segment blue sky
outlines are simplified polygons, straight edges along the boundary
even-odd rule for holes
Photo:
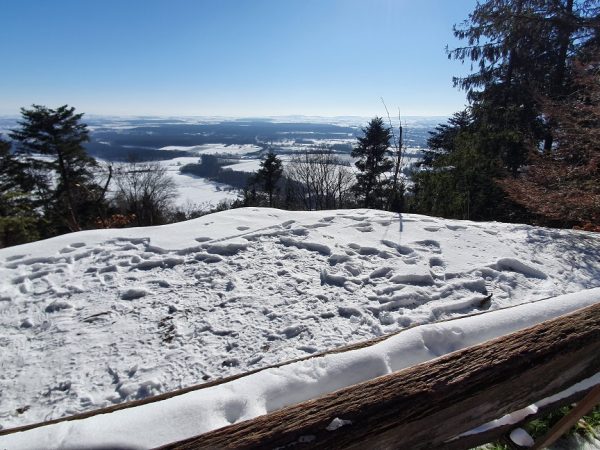
[[[298,114],[330,116],[383,114],[380,96],[393,111],[400,107],[403,115],[447,115],[463,107],[465,94],[452,87],[451,76],[466,73],[470,65],[447,60],[444,48],[458,45],[452,35],[452,25],[466,19],[477,0],[95,0],[0,0],[0,62],[0,114],[17,114],[20,107],[36,103],[53,107],[67,103],[88,114],[137,115],[191,115],[254,116]]]

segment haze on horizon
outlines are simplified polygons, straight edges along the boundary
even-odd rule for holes
[[[17,115],[21,107],[39,103],[52,107],[68,104],[89,115],[200,116],[248,117],[297,115],[314,116],[371,116],[384,114],[382,96],[394,116],[398,106],[405,116],[444,116],[461,109],[465,103],[465,94],[452,86],[452,77],[466,73],[469,67],[447,59],[444,48],[458,45],[452,34],[452,26],[466,19],[476,0],[424,0],[420,2],[405,0],[259,0],[248,2],[231,0],[211,1],[180,0],[173,2],[156,0],[123,2],[108,0],[46,2],[41,0],[5,0],[2,5],[3,25],[0,29],[0,39],[9,44],[0,47],[0,58],[5,69],[0,74],[0,115]]]

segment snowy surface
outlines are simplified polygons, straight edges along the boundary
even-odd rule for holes
[[[529,447],[533,446],[535,442],[531,436],[527,432],[527,431],[521,428],[517,428],[512,430],[509,436],[512,441],[516,444],[522,447]]]
[[[166,146],[159,149],[162,150],[181,150],[186,151],[200,155],[213,155],[217,154],[226,155],[244,155],[261,151],[262,147],[250,144],[240,144],[242,145],[235,144],[231,145],[227,144],[205,144],[193,146]]]
[[[238,198],[238,191],[227,184],[219,183],[200,177],[189,174],[180,173],[180,170],[184,165],[193,163],[198,164],[199,157],[180,157],[169,160],[155,161],[166,169],[177,186],[178,198],[174,201],[177,206],[185,207],[191,205],[207,206],[210,205],[215,206],[220,202],[224,200],[234,200]]]
[[[229,164],[222,167],[225,169],[230,169],[236,171],[247,172],[252,173],[257,171],[260,167],[261,159],[247,159],[249,160],[244,160],[233,164]]]
[[[37,448],[41,445],[47,448],[81,448],[85,447],[148,448],[166,444],[248,419],[364,381],[387,374],[459,349],[547,320],[600,301],[600,288],[451,321],[414,327],[369,347],[337,354],[331,354],[261,371],[223,384],[191,392],[160,401],[79,420],[60,423],[0,437],[0,446],[17,449]],[[326,429],[331,430],[352,425],[352,421],[334,417]]]
[[[406,326],[484,311],[600,286],[600,238],[597,234],[494,223],[476,223],[366,210],[342,210],[311,213],[249,208],[222,212],[179,224],[147,228],[85,231],[30,244],[0,250],[0,425],[6,428],[56,418],[180,388],[216,378],[247,371],[402,329]],[[440,348],[430,347],[433,356],[456,345],[451,333]],[[374,361],[371,372],[359,376],[377,376],[389,368]],[[223,425],[223,417],[208,420]]]

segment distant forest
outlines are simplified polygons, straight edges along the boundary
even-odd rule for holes
[[[265,150],[269,147],[275,148],[280,154],[286,152],[285,148],[278,146],[278,142],[289,139],[297,144],[309,144],[325,140],[329,141],[328,147],[337,152],[349,154],[352,150],[352,144],[347,142],[335,143],[337,139],[353,140],[361,133],[359,127],[355,127],[317,123],[282,123],[263,120],[250,120],[224,121],[219,123],[199,124],[192,124],[176,120],[140,119],[126,121],[127,127],[115,128],[114,124],[100,122],[90,134],[90,141],[85,144],[85,148],[92,156],[111,161],[126,161],[132,159],[143,161],[163,160],[195,155],[183,150],[159,150],[167,146],[175,146],[188,147],[207,144],[242,145],[253,144]],[[434,127],[436,123],[433,119],[424,119],[424,124],[408,128],[407,144],[414,147],[425,147],[428,134]]]
[[[223,169],[223,165],[232,164],[226,159],[222,159],[213,155],[202,155],[198,163],[188,164],[180,168],[180,173],[206,178],[221,183],[227,184],[233,187],[241,190],[248,187],[253,177],[251,173],[239,171],[235,171],[230,169]]]

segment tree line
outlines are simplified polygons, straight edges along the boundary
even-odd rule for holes
[[[382,118],[376,116],[362,130],[363,136],[359,137],[351,153],[356,170],[352,171],[350,162],[344,159],[331,148],[325,146],[299,151],[292,155],[285,165],[281,158],[271,148],[261,160],[259,169],[250,180],[239,203],[244,206],[265,206],[299,210],[318,210],[361,207],[397,210],[398,203],[395,199],[402,198],[405,184],[400,178],[401,158],[393,159],[392,130],[385,126]]]
[[[600,143],[598,136],[600,121],[600,6],[597,0],[489,0],[479,2],[466,21],[454,28],[455,35],[467,45],[446,51],[449,58],[472,64],[477,69],[467,76],[454,78],[455,86],[466,91],[469,104],[465,109],[454,114],[447,123],[439,125],[431,135],[420,169],[414,173],[410,204],[411,211],[463,219],[515,221],[566,227],[576,226],[597,229],[600,225]]]
[[[89,130],[82,120],[83,114],[75,112],[75,108],[66,105],[53,109],[38,105],[22,109],[18,127],[9,133],[10,141],[0,138],[0,247],[19,244],[84,229],[157,225],[188,219],[228,206],[192,205],[182,208],[172,206],[177,194],[177,187],[164,166],[154,162],[140,162],[133,160],[125,164],[101,164],[87,153],[83,144],[89,140]]]
[[[403,184],[393,184],[386,174],[396,163],[388,156],[392,131],[385,127],[381,118],[375,118],[367,126],[352,153],[358,173],[351,171],[350,164],[328,147],[307,150],[293,155],[284,169],[283,162],[271,149],[265,154],[256,175],[225,169],[217,156],[204,155],[199,163],[183,166],[180,172],[204,177],[244,189],[239,200],[208,207],[193,205],[179,209],[172,206],[177,194],[177,187],[164,166],[154,162],[131,161],[125,164],[100,163],[87,153],[84,145],[89,139],[89,131],[82,121],[83,115],[66,105],[54,109],[34,104],[31,108],[22,108],[18,127],[10,132],[11,141],[0,139],[0,246],[14,245],[85,229],[117,227],[158,225],[193,218],[216,210],[246,206],[266,206],[306,210],[346,208],[351,207],[387,208],[392,191]]]
[[[319,159],[330,157],[322,153],[298,155],[291,160],[281,178],[299,182],[296,191],[268,181],[261,185],[269,194],[268,199],[258,199],[259,204],[273,205],[272,189],[276,190],[275,206],[314,209],[357,206],[420,213],[458,219],[509,221],[563,227],[575,227],[600,231],[600,6],[598,0],[488,0],[479,2],[466,21],[454,27],[454,36],[466,42],[464,46],[447,50],[447,57],[471,64],[476,69],[467,76],[454,78],[454,86],[467,92],[468,106],[437,126],[428,139],[428,147],[416,167],[401,167],[403,152],[401,127],[399,136],[379,118],[373,119],[364,130],[351,154],[357,159],[355,177],[330,173],[324,182],[319,170],[340,165],[320,164]],[[270,169],[272,155],[261,166],[257,182],[278,176],[279,171]],[[335,179],[346,180],[339,184],[340,201],[333,202]],[[256,195],[246,195],[246,203],[256,203]]]

